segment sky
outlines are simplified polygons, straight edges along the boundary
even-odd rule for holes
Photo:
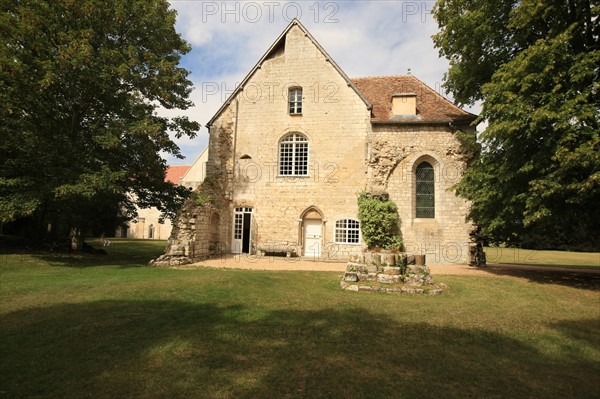
[[[298,18],[349,77],[405,75],[408,71],[446,97],[452,99],[442,88],[443,78],[449,65],[433,46],[431,36],[437,32],[437,24],[431,13],[435,1],[398,1],[392,0],[358,1],[225,1],[170,0],[171,6],[178,12],[176,30],[193,48],[183,58],[180,65],[191,72],[189,77],[195,86],[190,98],[195,106],[185,111],[162,111],[166,115],[185,115],[201,124],[202,128],[195,139],[174,139],[186,159],[181,160],[171,156],[165,156],[169,165],[191,165],[208,144],[208,131],[205,126],[227,97],[244,78],[293,18]],[[480,108],[476,106],[465,110],[479,114]]]

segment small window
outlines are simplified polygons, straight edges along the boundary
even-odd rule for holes
[[[295,115],[302,114],[302,88],[293,88],[289,90],[289,113]]]
[[[427,162],[422,162],[417,166],[416,173],[416,218],[435,218],[435,181],[434,170],[431,164]]]
[[[336,221],[335,226],[335,243],[352,244],[358,244],[360,235],[359,234],[360,230],[360,226],[358,221],[350,219],[344,219]]]
[[[286,176],[308,176],[308,141],[306,137],[298,133],[293,133],[284,137],[280,143],[279,148],[279,175]]]

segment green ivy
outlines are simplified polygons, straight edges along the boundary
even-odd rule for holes
[[[196,205],[200,207],[208,206],[209,205],[213,205],[214,201],[213,200],[213,196],[209,194],[203,193],[198,192],[196,195]]]
[[[387,194],[380,194],[376,195],[363,191],[358,196],[359,219],[363,238],[369,249],[379,248],[391,250],[392,249],[401,250],[402,246],[402,242],[400,238],[399,219],[397,207]]]

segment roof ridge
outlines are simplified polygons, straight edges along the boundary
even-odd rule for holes
[[[465,110],[460,107],[455,103],[446,97],[446,96],[432,88],[428,85],[419,79],[415,76],[413,76],[414,78],[415,79],[423,85],[429,90],[437,95],[447,102],[453,107],[457,109],[461,112],[466,115],[475,115]]]
[[[263,55],[259,59],[252,69],[247,73],[242,81],[226,99],[221,106],[208,122],[205,127],[210,127],[225,108],[234,100],[237,95],[244,87],[254,74],[261,66],[273,49],[283,40],[285,40],[286,35],[291,31],[294,26],[298,27],[320,52],[328,63],[329,62],[333,67],[362,100],[368,109],[372,109],[372,105],[354,85],[352,81],[342,69],[312,35],[305,26],[301,23],[299,19],[294,18],[281,33]]]
[[[378,78],[382,78],[395,77],[393,78],[400,77],[415,77],[412,75],[375,75],[377,76],[372,76],[356,77],[352,77],[349,79],[365,79]]]

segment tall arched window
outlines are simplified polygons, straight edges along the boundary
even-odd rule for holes
[[[431,164],[427,162],[421,162],[416,169],[416,218],[435,218],[435,181],[434,170]]]
[[[292,133],[287,135],[280,141],[279,148],[279,175],[288,176],[308,176],[308,151],[309,147],[307,138],[303,135],[299,133]]]

